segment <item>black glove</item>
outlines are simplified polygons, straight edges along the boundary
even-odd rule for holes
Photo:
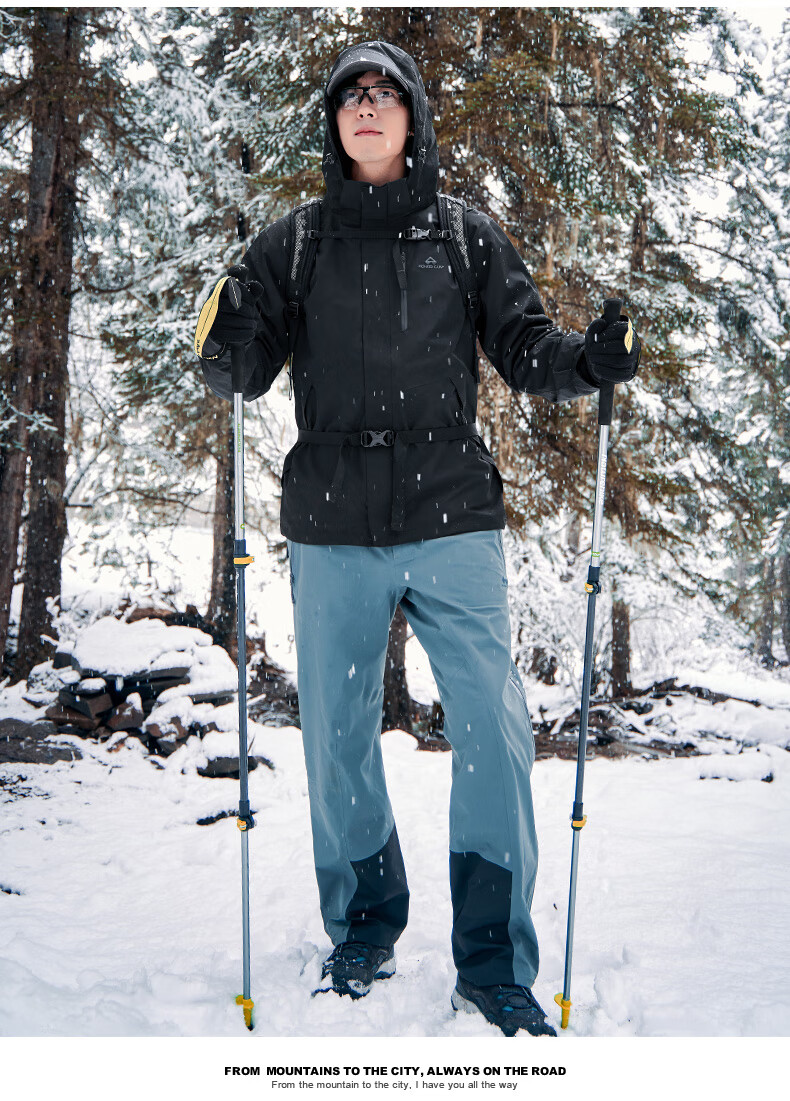
[[[641,344],[631,322],[626,316],[621,314],[619,321],[608,325],[603,317],[593,321],[586,330],[585,339],[585,354],[589,372],[595,383],[599,386],[603,383],[624,383],[632,380],[638,371],[641,354]]]
[[[219,281],[208,301],[204,304],[199,318],[195,341],[195,351],[204,358],[215,358],[222,353],[215,350],[229,344],[247,345],[254,338],[260,317],[258,305],[264,294],[264,287],[258,281],[249,281],[249,271],[241,264],[229,269],[228,276],[233,278],[240,297],[238,304],[234,304],[230,291],[230,279],[226,277]]]

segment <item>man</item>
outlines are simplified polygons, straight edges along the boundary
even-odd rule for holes
[[[543,313],[538,293],[520,257],[498,225],[479,211],[469,209],[461,259],[476,272],[480,312],[467,311],[437,225],[438,154],[427,98],[416,64],[402,49],[384,42],[368,42],[343,51],[332,68],[324,98],[326,122],[321,233],[299,325],[291,317],[292,367],[299,439],[283,463],[281,521],[290,556],[302,732],[307,766],[315,864],[324,926],[335,947],[323,966],[324,989],[358,998],[395,971],[394,945],[406,924],[410,895],[384,776],[380,743],[384,667],[390,623],[399,604],[430,659],[445,714],[445,735],[451,744],[450,879],[453,908],[452,952],[458,975],[451,1006],[481,1014],[507,1034],[556,1035],[530,990],[538,971],[538,947],[530,910],[538,859],[530,785],[534,743],[524,689],[512,657],[502,528],[506,525],[501,478],[475,424],[478,385],[476,339],[511,388],[563,402],[595,391],[601,379],[627,382],[637,371],[640,345],[629,324],[594,322],[586,335],[561,333]],[[220,292],[214,324],[198,349],[208,383],[222,397],[231,397],[228,342],[247,343],[245,397],[251,400],[269,390],[289,352],[288,281],[294,218],[288,214],[257,236],[242,261],[250,276],[239,310]]]

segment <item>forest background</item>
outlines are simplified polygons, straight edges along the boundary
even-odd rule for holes
[[[231,408],[208,392],[191,345],[198,311],[217,279],[267,224],[322,188],[323,86],[337,52],[356,41],[382,37],[412,53],[424,77],[440,148],[440,191],[457,195],[497,219],[527,262],[548,313],[564,329],[584,330],[608,296],[620,296],[643,341],[642,367],[635,384],[617,389],[606,500],[605,581],[596,646],[595,692],[617,698],[693,664],[746,662],[785,677],[790,655],[790,219],[790,17],[770,44],[745,13],[719,8],[0,8],[0,643],[4,676],[16,681],[51,656],[70,598],[62,592],[63,562],[79,558],[100,576],[111,570],[130,599],[167,599],[179,611],[178,562],[152,561],[153,537],[195,526],[214,532],[199,622],[233,653]],[[478,424],[503,476],[508,520],[515,658],[525,673],[548,684],[579,680],[597,436],[594,399],[558,406],[510,391],[482,356]],[[280,471],[296,432],[284,370],[269,394],[250,408],[248,526],[285,574],[285,542],[278,527]],[[393,621],[384,724],[411,729],[404,668],[406,624],[400,610]]]

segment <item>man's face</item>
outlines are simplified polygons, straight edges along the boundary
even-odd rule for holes
[[[370,96],[364,95],[362,103],[351,108],[337,108],[336,115],[339,134],[344,150],[351,159],[363,165],[389,161],[401,154],[404,148],[409,128],[410,116],[408,107],[396,95],[397,105],[381,107],[372,102]],[[354,84],[400,90],[400,86],[379,72],[369,71],[354,78]]]

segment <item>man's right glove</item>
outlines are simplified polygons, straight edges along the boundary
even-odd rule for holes
[[[596,384],[607,383],[624,383],[632,380],[637,373],[641,352],[641,344],[630,320],[622,314],[619,320],[610,325],[602,318],[595,319],[586,330],[585,339],[585,355],[589,372]]]
[[[203,359],[219,358],[223,353],[227,344],[247,344],[254,338],[260,317],[258,305],[264,294],[264,287],[257,281],[247,282],[250,273],[242,264],[229,268],[229,275],[221,278],[201,310],[196,329],[194,347],[196,354]],[[236,307],[229,293],[229,276],[233,277],[240,292],[241,300]]]

